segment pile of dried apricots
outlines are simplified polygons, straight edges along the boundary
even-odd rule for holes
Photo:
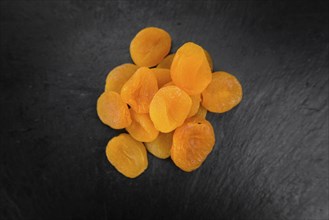
[[[239,104],[242,98],[242,88],[238,80],[232,75],[224,71],[213,72],[213,64],[209,53],[197,44],[189,42],[182,45],[175,54],[169,54],[171,47],[171,36],[161,28],[149,27],[139,31],[130,43],[130,54],[134,64],[127,63],[116,67],[109,73],[106,79],[105,92],[97,99],[97,112],[100,119],[103,123],[115,129],[126,129],[128,133],[123,133],[111,139],[108,143],[106,149],[106,155],[110,163],[123,175],[130,178],[134,178],[140,175],[148,166],[147,151],[159,158],[164,159],[170,157],[177,166],[184,171],[190,172],[200,167],[203,162],[212,150],[215,143],[215,137],[214,130],[210,122],[206,120],[207,111],[218,113],[226,112]]]

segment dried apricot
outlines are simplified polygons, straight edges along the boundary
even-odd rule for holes
[[[215,137],[213,128],[211,124],[206,120],[200,117],[193,117],[186,120],[183,125],[177,128],[174,133],[173,138],[173,144],[171,150],[171,157],[174,163],[181,169],[187,172],[191,172],[201,166],[204,161],[213,148],[215,141]]]
[[[163,68],[170,69],[171,67],[172,62],[175,55],[176,54],[171,54],[169,55],[162,60],[157,66],[157,68]]]
[[[160,88],[165,84],[171,81],[170,71],[169,69],[159,68],[154,68],[152,69],[151,69],[156,78],[158,83],[158,87]]]
[[[139,141],[144,142],[150,142],[156,139],[159,133],[159,132],[154,126],[153,122],[152,122],[148,113],[138,113],[130,109],[130,113],[132,120],[132,121],[131,125],[126,128],[126,129],[133,138]]]
[[[121,173],[125,176],[130,178],[134,178],[140,175],[148,166],[148,162],[147,155],[145,147],[143,143],[139,142],[134,139],[128,134],[123,133],[111,139],[108,143],[106,149],[106,155],[109,162]]]
[[[167,133],[172,131],[179,126],[183,124],[184,121],[187,117],[190,111],[192,105],[192,101],[189,95],[181,89],[176,86],[168,86],[160,89],[155,95],[150,105],[150,116],[157,130],[164,133]]]
[[[213,73],[211,82],[206,89],[202,92],[202,105],[209,111],[219,113],[227,112],[228,111],[240,103],[243,94],[241,85],[237,79],[237,78],[230,74],[225,72],[220,71]]]
[[[187,117],[191,117],[195,115],[197,112],[200,106],[201,99],[201,95],[199,93],[198,95],[194,95],[190,96],[190,97],[192,101],[192,105],[189,113]],[[171,81],[162,86],[163,87],[165,87],[174,85],[175,84]]]
[[[201,96],[199,93],[198,95],[194,95],[190,96],[192,101],[192,105],[190,111],[188,115],[188,117],[194,116],[197,113],[200,106]]]
[[[127,63],[118,66],[111,70],[107,76],[106,80],[105,91],[114,91],[118,93],[120,93],[122,87],[136,71],[138,68],[139,67],[133,64]]]
[[[132,122],[129,110],[127,104],[123,102],[123,101],[121,97],[118,93],[111,91],[107,91],[109,92],[105,92],[98,98],[97,103],[97,113],[101,121],[105,124],[115,129],[121,129],[129,126]]]
[[[198,111],[195,116],[200,116],[198,117],[206,118],[207,113],[207,109],[206,109],[202,106],[200,105],[199,109],[198,110]]]
[[[173,132],[169,132],[171,133],[160,133],[156,139],[154,141],[150,142],[146,142],[145,145],[148,151],[155,156],[161,159],[165,159],[169,157],[170,157],[170,151],[172,144],[173,136]]]
[[[157,80],[152,71],[148,68],[144,67],[140,67],[133,75],[123,86],[121,90],[121,96],[124,102],[126,102],[132,109],[138,113],[149,113],[149,106],[152,99],[155,94],[158,90]]]
[[[199,46],[191,42],[186,43],[178,49],[174,58],[171,67],[171,78],[175,85],[176,85],[185,91],[190,95],[195,95],[199,94],[207,87],[211,80],[211,70],[207,59],[204,50]]]
[[[164,30],[159,28],[153,27],[145,28],[138,32],[131,42],[130,47],[130,52],[133,62],[139,66],[151,67],[155,66],[160,63],[169,52],[171,47],[171,38],[169,34]]]

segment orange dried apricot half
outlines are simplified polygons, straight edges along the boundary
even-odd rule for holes
[[[154,141],[150,142],[146,142],[145,145],[148,151],[155,156],[161,159],[165,159],[169,157],[170,157],[170,151],[172,144],[173,136],[173,132],[169,132],[171,133],[160,133],[156,139]]]
[[[132,122],[129,110],[127,104],[123,102],[122,98],[121,97],[118,93],[111,91],[107,92],[105,92],[98,98],[97,103],[97,113],[101,121],[105,124],[115,129],[121,129],[129,126]]]
[[[154,126],[153,122],[152,122],[148,113],[138,113],[130,109],[130,113],[132,120],[132,121],[131,125],[126,128],[126,129],[132,137],[138,141],[145,142],[150,142],[156,139],[159,133],[159,132]]]
[[[194,95],[190,96],[192,101],[192,105],[190,111],[188,115],[188,117],[192,117],[193,116],[197,113],[200,106],[201,96],[199,93],[198,95]]]
[[[140,67],[133,75],[123,86],[121,90],[121,96],[124,102],[128,104],[132,109],[138,113],[149,113],[149,106],[152,99],[155,94],[158,90],[157,80],[152,71],[148,68],[144,67]]]
[[[164,133],[168,133],[172,131],[179,126],[183,124],[184,121],[187,117],[190,111],[192,105],[192,101],[189,95],[181,89],[176,86],[168,86],[160,89],[155,95],[150,105],[150,116],[157,130]]]
[[[185,91],[190,95],[195,95],[199,94],[207,87],[211,80],[211,70],[207,59],[204,50],[199,46],[191,42],[186,43],[178,49],[172,63],[170,71],[171,71],[171,76],[173,83]]]
[[[109,162],[121,173],[125,176],[130,178],[134,178],[140,175],[148,166],[148,162],[147,155],[145,147],[143,143],[139,142],[134,139],[128,134],[123,133],[111,139],[108,143],[106,149],[106,155]]]
[[[157,68],[161,68],[170,69],[171,67],[172,62],[175,55],[176,54],[171,54],[169,55],[162,60],[157,66]]]
[[[229,73],[220,71],[213,73],[211,82],[206,89],[202,92],[202,104],[208,111],[212,112],[221,113],[226,112],[230,110],[234,107],[239,104],[242,98],[243,94],[241,85],[237,78],[230,74]]]
[[[138,68],[139,67],[133,64],[127,63],[118,66],[111,70],[107,76],[106,80],[105,91],[114,91],[118,93],[120,93],[122,87],[136,71]]]
[[[159,68],[154,68],[152,69],[151,69],[156,78],[158,83],[158,87],[160,88],[167,83],[171,81],[170,71],[169,69]]]
[[[145,28],[138,32],[131,42],[130,47],[130,51],[131,57],[135,64],[139,66],[151,67],[155,66],[160,63],[169,52],[171,47],[171,38],[169,34],[164,30],[159,28],[153,27]]]
[[[191,172],[201,166],[204,161],[213,148],[215,141],[215,137],[213,128],[211,124],[206,120],[200,117],[193,117],[186,120],[183,125],[177,128],[174,133],[173,138],[173,144],[171,150],[171,157],[174,163],[181,169],[187,172]]]

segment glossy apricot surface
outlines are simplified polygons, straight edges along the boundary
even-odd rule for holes
[[[170,157],[170,152],[172,144],[173,138],[173,132],[169,132],[171,133],[160,133],[156,139],[154,141],[150,142],[146,142],[145,145],[148,151],[155,156],[161,159],[165,159],[169,157]]]
[[[149,113],[149,108],[150,102],[152,101],[153,97],[158,90],[157,80],[152,71],[148,68],[144,67],[140,67],[133,75],[123,86],[121,90],[121,96],[124,102],[128,104],[132,109],[138,113]]]
[[[98,98],[97,103],[97,113],[101,121],[105,124],[115,129],[121,129],[129,126],[132,122],[129,110],[127,104],[123,102],[122,98],[121,97],[118,93],[111,91],[107,92],[105,92]]]
[[[105,91],[114,91],[120,94],[122,86],[129,80],[131,76],[135,73],[138,68],[139,67],[133,64],[127,63],[118,66],[111,70],[107,76],[106,81],[105,87]]]
[[[198,45],[191,42],[186,43],[178,49],[172,63],[170,71],[171,71],[171,77],[174,84],[181,88],[190,95],[196,95],[201,93],[209,84],[212,78],[211,70],[203,48]]]
[[[169,69],[159,68],[155,68],[151,69],[156,78],[158,83],[158,87],[160,88],[167,83],[171,81],[170,69],[169,71]]]
[[[132,121],[131,125],[126,128],[126,129],[133,138],[139,141],[144,142],[150,142],[156,139],[159,133],[159,132],[154,126],[153,122],[152,122],[148,113],[138,113],[130,109],[130,113]]]
[[[200,106],[201,99],[201,95],[199,93],[198,95],[194,95],[190,96],[192,101],[192,105],[190,111],[188,115],[188,117],[194,116],[198,111]]]
[[[131,42],[130,47],[130,54],[132,59],[136,65],[141,66],[147,67],[151,67],[155,66],[161,62],[169,52],[171,47],[171,38],[169,34],[165,30],[155,27],[147,27],[138,32]]]
[[[146,150],[144,145],[140,142],[135,140],[128,134],[123,133],[111,139],[108,143],[106,149],[106,155],[109,162],[122,174],[127,177],[131,178],[135,178],[141,174],[148,166],[148,162]]]
[[[175,55],[176,54],[171,54],[167,56],[157,65],[157,68],[161,68],[170,69],[171,67],[172,62]]]
[[[209,111],[217,113],[221,113],[226,112],[230,110],[234,107],[239,104],[242,99],[243,94],[241,85],[237,78],[230,74],[226,72],[221,71],[213,73],[212,80],[208,87],[203,91],[202,96],[202,105]]]
[[[150,116],[155,126],[160,132],[167,133],[172,131],[179,126],[183,124],[184,121],[187,117],[190,111],[192,105],[192,101],[189,95],[185,92],[176,86],[168,86],[160,89],[155,95],[150,105]]]
[[[171,150],[171,157],[174,163],[181,169],[187,172],[191,172],[201,166],[204,161],[213,148],[215,141],[215,137],[213,128],[211,124],[206,120],[200,117],[193,117],[186,120],[183,125],[177,128],[174,133],[173,138],[173,144]]]

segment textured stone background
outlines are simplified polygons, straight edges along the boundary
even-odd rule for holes
[[[83,1],[8,1],[1,1],[1,61],[0,100],[1,106],[0,181],[0,219],[128,219],[189,219],[300,220],[328,220],[328,3],[324,1],[181,1]],[[173,52],[186,41],[194,41],[208,50],[213,57],[216,70],[225,70],[237,76],[244,87],[244,99],[238,107],[226,114],[209,114],[208,118],[216,129],[216,146],[201,168],[192,173],[183,173],[169,160],[159,160],[149,154],[149,168],[138,179],[130,180],[121,175],[107,162],[104,152],[107,141],[119,132],[106,127],[98,120],[95,109],[96,100],[103,90],[105,77],[113,67],[126,62],[131,62],[128,49],[131,40],[138,30],[147,26],[156,26],[166,29],[173,38]]]

